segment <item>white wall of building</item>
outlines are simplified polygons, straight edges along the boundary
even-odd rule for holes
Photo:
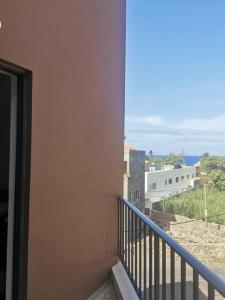
[[[145,172],[145,197],[146,201],[145,204],[146,208],[151,208],[151,203],[157,202],[174,195],[194,187],[194,181],[196,177],[196,166],[190,167],[186,167],[186,166],[179,169],[167,170],[162,170],[151,172]]]

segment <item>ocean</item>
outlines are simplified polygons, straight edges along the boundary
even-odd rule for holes
[[[201,156],[183,156],[183,158],[185,162],[186,165],[188,166],[192,166],[201,160]]]

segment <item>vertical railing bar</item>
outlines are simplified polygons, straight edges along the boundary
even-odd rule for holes
[[[135,283],[137,289],[137,216],[135,213]]]
[[[122,250],[121,248],[122,252],[121,258],[122,260],[123,265],[124,263],[124,232],[125,234],[124,229],[124,208],[125,204],[123,202],[122,205],[122,229],[121,227],[122,235],[122,242],[121,244],[122,248],[121,246]]]
[[[182,300],[186,300],[186,263],[184,259],[182,257],[181,260],[181,298]]]
[[[128,276],[130,276],[130,208],[128,208],[128,248],[127,246],[128,250]]]
[[[137,279],[137,229],[138,231],[137,225],[138,219],[137,221],[137,216],[135,213],[135,281],[136,289],[138,284]]]
[[[159,289],[160,281],[159,266],[160,262],[159,251],[159,237],[157,233],[154,233],[154,299],[159,299]]]
[[[127,270],[127,265],[128,267],[127,262],[127,212],[128,208],[129,207],[125,206],[125,265]]]
[[[142,236],[142,227],[141,229],[142,222],[140,218],[139,219],[139,295],[141,298],[142,292],[142,240],[141,242]]]
[[[208,300],[215,300],[215,290],[212,285],[208,282]]]
[[[175,300],[175,254],[173,249],[171,247],[171,254],[170,263],[171,279],[171,300]]]
[[[120,245],[121,243],[120,248],[120,257],[122,262],[122,257],[123,253],[122,249],[123,241],[123,227],[122,223],[123,217],[123,203],[121,203],[120,210]]]
[[[134,254],[133,256],[134,252],[133,246],[134,238],[134,223],[133,225],[134,219],[134,214],[132,210],[131,215],[131,271],[132,283],[134,279]]]
[[[198,272],[194,269],[193,270],[193,300],[199,300],[199,276]]]
[[[118,246],[117,252],[118,250],[118,255],[120,258],[120,252],[121,254],[120,249],[120,226],[121,228],[120,223],[120,205],[121,201],[118,197],[118,241],[117,248]]]
[[[152,231],[149,227],[149,300],[152,300],[152,274],[153,270],[152,265]]]
[[[144,281],[143,287],[144,291],[144,300],[146,300],[146,295],[147,297],[146,292],[147,292],[146,289],[146,279],[147,275],[146,268],[147,270],[146,266],[147,262],[146,261],[146,255],[147,255],[146,251],[147,253],[146,248],[146,224],[144,224],[144,229],[143,227],[144,231],[144,263],[143,261],[144,265],[144,275],[143,273]]]
[[[165,300],[166,300],[166,244],[163,240],[162,242],[162,299]]]
[[[118,212],[118,216],[117,223],[118,221],[118,226],[117,230],[118,228],[117,244],[117,252],[120,258],[120,200],[118,197],[118,210],[117,214]]]

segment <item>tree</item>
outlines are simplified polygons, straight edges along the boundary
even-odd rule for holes
[[[220,169],[215,169],[217,170],[212,170],[207,176],[204,181],[210,186],[217,189],[221,191],[224,190],[225,190],[225,173],[224,171]]]
[[[225,157],[219,156],[210,156],[201,161],[201,166],[200,164],[201,169],[206,171],[219,170],[225,171]]]
[[[202,161],[206,160],[210,155],[208,152],[204,152],[206,153],[203,153],[201,160]]]
[[[171,153],[168,157],[166,161],[167,161],[167,164],[175,165],[179,165],[184,164],[184,162],[183,157],[179,154],[175,154]]]

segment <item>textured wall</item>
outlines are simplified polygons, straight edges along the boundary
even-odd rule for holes
[[[109,269],[116,261],[117,239],[117,196],[122,195],[124,120],[124,67],[125,35],[125,0],[119,0],[7,0],[0,0],[0,20],[2,24],[0,31],[0,58],[30,69],[33,73],[33,98],[31,184],[29,240],[28,300],[70,299],[83,300],[106,280]]]

